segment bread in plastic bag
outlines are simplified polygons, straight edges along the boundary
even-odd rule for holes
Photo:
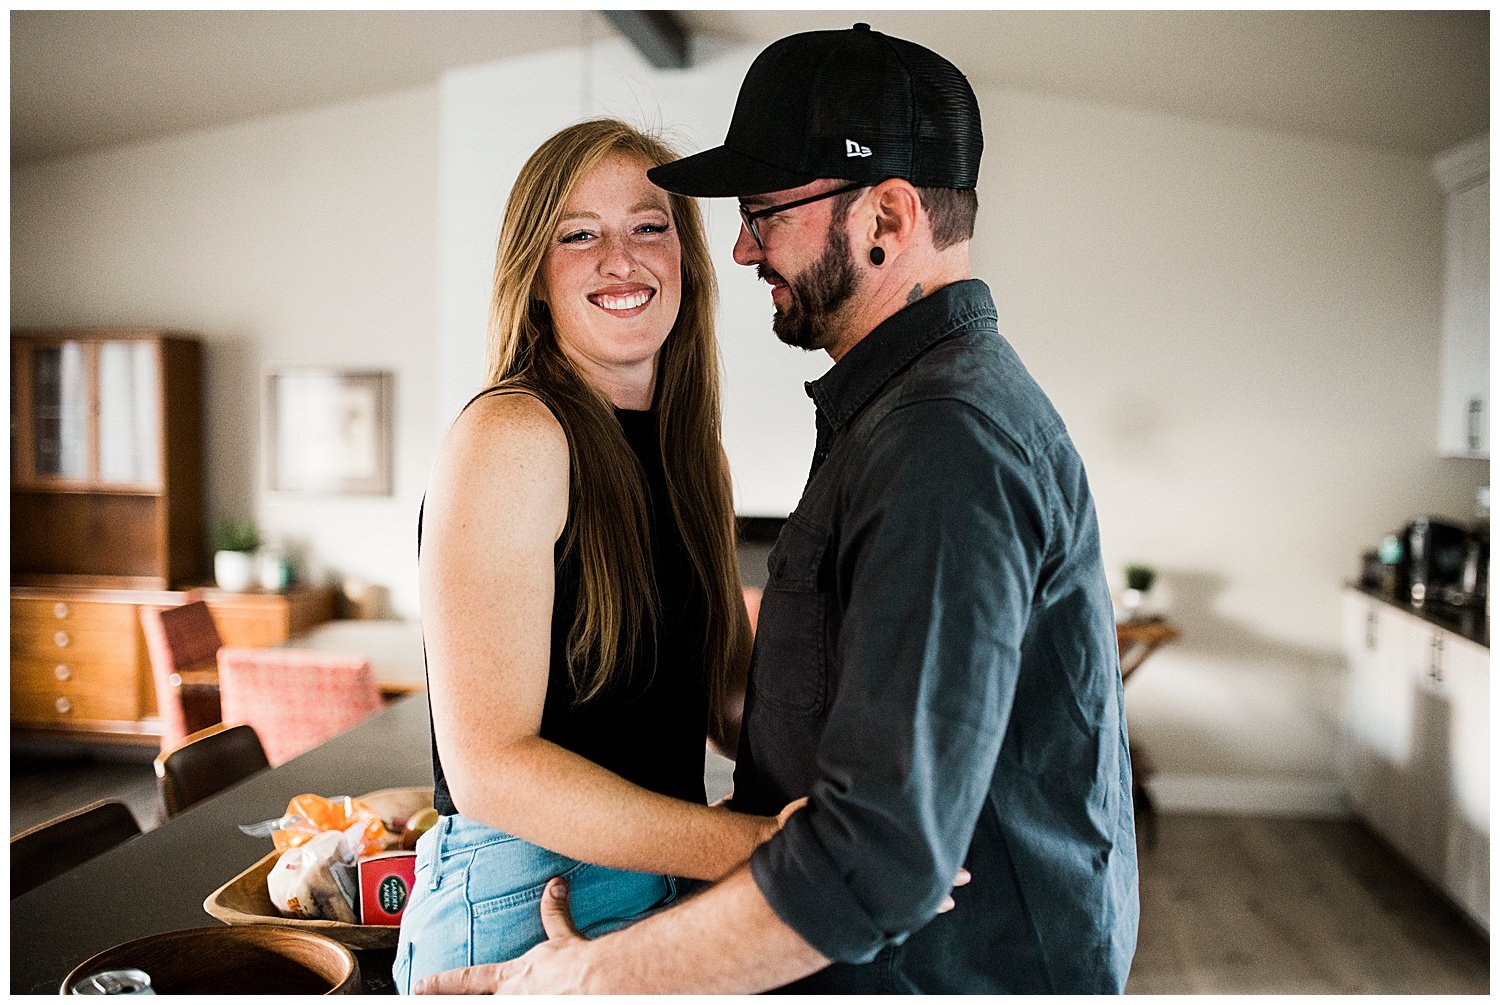
[[[273,905],[285,916],[356,923],[358,908],[358,884],[353,871],[359,858],[386,850],[401,839],[390,832],[376,812],[362,801],[345,796],[332,798],[303,793],[290,800],[283,817],[238,828],[251,836],[271,836],[280,855],[267,877],[267,889]]]
[[[267,887],[273,905],[285,916],[307,919],[323,919],[355,924],[358,920],[354,907],[334,877],[334,865],[339,864],[347,847],[346,836],[338,831],[324,831],[283,852],[276,861],[267,877]]]

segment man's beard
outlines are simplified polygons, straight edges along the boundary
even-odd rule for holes
[[[786,344],[808,350],[822,349],[834,343],[842,333],[838,328],[837,312],[857,290],[861,277],[855,268],[841,218],[830,223],[825,254],[797,280],[781,277],[786,284],[791,304],[785,309],[777,308],[772,323],[773,332]],[[771,271],[763,264],[757,268],[763,280]]]

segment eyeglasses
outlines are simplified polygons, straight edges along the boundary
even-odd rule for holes
[[[827,192],[790,202],[753,211],[748,210],[742,203],[738,208],[744,224],[759,248],[764,248],[757,221],[761,219],[784,211],[865,188],[873,187],[871,183],[853,183]]]

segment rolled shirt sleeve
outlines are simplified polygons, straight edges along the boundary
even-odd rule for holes
[[[981,412],[955,399],[928,399],[896,407],[865,433],[864,462],[841,488],[843,520],[827,563],[829,589],[844,612],[827,657],[836,668],[808,806],[751,856],[752,875],[775,913],[831,961],[866,963],[884,946],[899,942],[933,918],[965,856],[990,785],[1015,696],[1022,640],[1049,537],[1048,507],[1029,457]]]

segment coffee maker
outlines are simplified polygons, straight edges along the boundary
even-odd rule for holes
[[[1466,542],[1462,569],[1458,586],[1445,595],[1448,602],[1457,606],[1483,607],[1487,601],[1489,546],[1487,531],[1477,531]]]
[[[1452,604],[1452,598],[1461,595],[1469,565],[1471,532],[1459,526],[1433,517],[1418,517],[1406,527],[1404,555],[1405,577],[1412,606],[1421,607],[1431,601]],[[1476,567],[1472,584],[1476,591],[1481,578]],[[1487,566],[1487,546],[1483,549],[1484,561]]]

